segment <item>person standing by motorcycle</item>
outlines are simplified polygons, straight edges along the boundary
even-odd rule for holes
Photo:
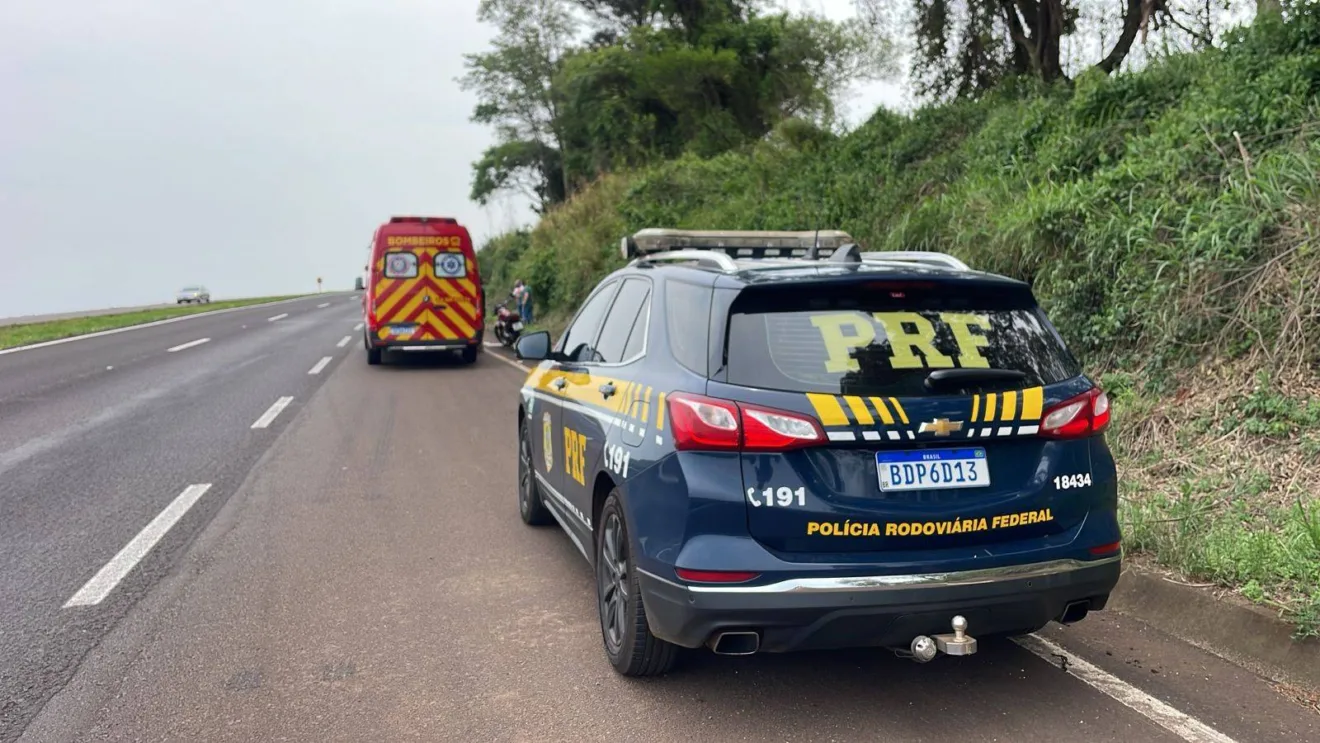
[[[519,314],[523,323],[529,325],[532,321],[532,299],[530,287],[519,278],[515,286],[515,294]]]

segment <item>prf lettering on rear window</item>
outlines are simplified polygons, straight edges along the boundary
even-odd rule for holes
[[[462,239],[458,236],[388,236],[385,244],[389,247],[428,247],[451,248],[462,248]]]
[[[930,320],[915,312],[877,312],[869,316],[858,311],[815,315],[810,320],[820,333],[827,352],[826,372],[837,373],[859,370],[858,362],[850,356],[852,349],[869,345],[877,338],[876,325],[882,327],[892,350],[891,366],[896,369],[927,368],[953,368],[956,360],[940,352],[935,346],[936,329]],[[963,368],[986,368],[990,365],[979,350],[990,342],[984,334],[990,328],[989,319],[981,314],[951,313],[938,313],[939,320],[950,328],[958,349],[956,365]]]
[[[586,436],[569,428],[563,427],[565,468],[568,474],[581,485],[585,485],[585,458]]]

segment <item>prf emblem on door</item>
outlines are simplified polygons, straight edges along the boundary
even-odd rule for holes
[[[550,412],[543,413],[543,446],[544,462],[547,474],[553,469],[553,449],[552,418]]]

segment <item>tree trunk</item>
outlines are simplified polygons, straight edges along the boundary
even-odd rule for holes
[[[1276,15],[1282,13],[1282,5],[1281,0],[1256,0],[1256,18],[1268,15]]]
[[[1096,66],[1107,74],[1111,73],[1121,65],[1129,52],[1139,32],[1145,13],[1143,0],[1127,0],[1123,21],[1123,29],[1119,37],[1106,57],[1099,62]]]
[[[1063,30],[1064,12],[1062,0],[1040,0],[1037,11],[1037,22],[1034,32],[1037,54],[1037,65],[1044,82],[1053,82],[1064,77],[1061,62],[1061,43]]]

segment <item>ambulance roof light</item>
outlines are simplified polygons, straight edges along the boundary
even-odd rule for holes
[[[449,217],[408,216],[393,216],[389,219],[391,224],[406,223],[421,223],[434,222],[453,225],[457,224],[457,219]]]

